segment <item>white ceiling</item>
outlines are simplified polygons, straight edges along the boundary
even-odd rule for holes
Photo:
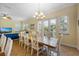
[[[5,12],[6,12],[13,17],[14,17],[14,19],[18,18],[16,19],[22,19],[22,18],[26,20],[33,17],[33,16],[36,10],[37,11],[39,9],[44,12],[45,14],[46,15],[52,11],[55,11],[62,8],[68,6],[73,5],[75,4],[69,3],[0,3],[0,11],[2,7],[2,10],[3,8]],[[40,7],[41,8],[39,8],[39,7]]]

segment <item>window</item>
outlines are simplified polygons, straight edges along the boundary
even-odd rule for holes
[[[62,16],[64,17],[60,17],[60,32],[63,33],[68,33],[68,17],[66,16]]]
[[[43,24],[44,36],[47,37],[48,37],[48,33],[49,33],[48,29],[49,23],[48,25],[48,20],[45,20],[43,23]]]
[[[67,16],[63,16],[58,19],[58,18],[54,18],[49,20],[39,21],[39,23],[38,23],[38,28],[40,31],[43,32],[43,35],[44,37],[50,37],[51,38],[51,37],[57,37],[59,33],[64,33],[64,34],[68,34],[68,30],[70,29],[68,28],[68,17]],[[43,29],[43,30],[42,29]],[[42,31],[41,30],[42,30]]]
[[[50,32],[52,37],[56,37],[56,19],[51,19],[50,22]]]
[[[25,24],[25,29],[28,30],[29,30],[29,25],[27,24]]]
[[[37,26],[37,30],[40,31],[42,30],[42,21],[39,21]]]
[[[23,23],[23,28],[21,29],[25,30],[26,29],[26,25],[27,24]]]
[[[16,23],[15,26],[14,31],[20,31],[21,27],[20,23]]]
[[[43,24],[45,32],[46,31],[48,31],[48,21],[44,21]]]

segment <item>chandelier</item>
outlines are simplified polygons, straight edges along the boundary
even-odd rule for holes
[[[3,13],[2,11],[0,14],[0,18],[5,19],[11,19],[11,15],[10,17],[6,12]]]
[[[44,13],[40,11],[38,11],[34,13],[36,14],[33,16],[33,17],[37,19],[44,19],[45,17]]]
[[[42,12],[40,8],[40,3],[38,6],[38,11],[36,11],[33,17],[40,20],[40,19],[44,19],[46,17],[44,13]]]

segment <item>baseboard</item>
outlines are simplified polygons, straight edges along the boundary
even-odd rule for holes
[[[77,48],[75,45],[65,44],[66,43],[62,43],[60,44],[66,46],[70,47]]]

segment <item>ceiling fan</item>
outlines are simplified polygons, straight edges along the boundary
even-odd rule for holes
[[[9,6],[1,5],[0,8],[0,18],[3,19],[1,18],[6,19],[11,19],[11,17],[9,15],[8,10],[11,9]]]

